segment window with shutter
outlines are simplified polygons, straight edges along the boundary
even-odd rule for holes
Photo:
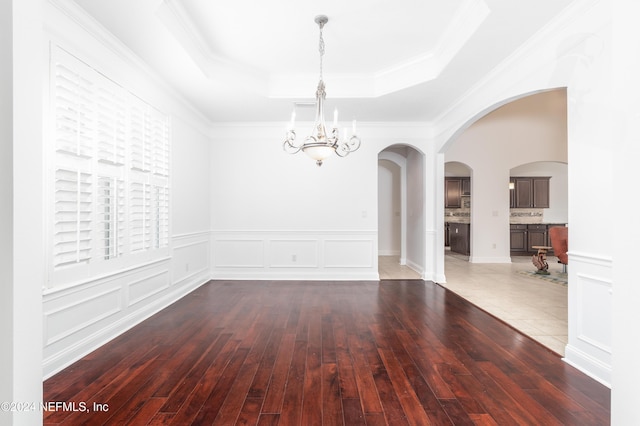
[[[52,174],[51,247],[51,269],[49,286],[85,279],[140,262],[145,262],[154,256],[166,256],[169,243],[169,179],[170,163],[169,120],[167,116],[63,49],[56,46],[52,49],[51,72],[51,112],[54,140],[50,157]],[[139,257],[142,252],[150,255]]]

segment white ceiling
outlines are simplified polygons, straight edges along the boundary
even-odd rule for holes
[[[319,74],[319,30],[313,18],[321,13],[330,19],[323,31],[326,49],[323,74],[327,93],[327,108],[338,107],[341,119],[367,121],[430,121],[448,109],[484,76],[574,0],[327,0],[320,2],[293,0],[266,1],[262,0],[74,0],[131,49],[204,115],[214,122],[243,121],[287,121],[295,102],[313,101]],[[298,119],[311,119],[312,108],[298,108]]]

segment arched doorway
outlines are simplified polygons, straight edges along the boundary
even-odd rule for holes
[[[380,152],[378,158],[378,262],[380,279],[421,279],[425,268],[424,241],[425,228],[424,195],[424,155],[413,147],[406,145],[393,145]]]
[[[471,240],[471,198],[472,194],[471,189],[471,168],[464,163],[452,161],[445,163],[444,191],[445,195],[445,201],[444,205],[445,211],[444,237],[445,253],[462,257],[467,261],[470,255],[472,247]]]

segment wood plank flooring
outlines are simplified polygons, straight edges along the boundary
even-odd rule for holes
[[[44,413],[44,423],[48,425],[191,425],[607,425],[610,421],[610,390],[561,361],[554,353],[437,284],[417,280],[397,281],[376,282],[212,281],[44,382],[44,400],[67,402],[66,408]],[[73,403],[80,411],[69,410]]]

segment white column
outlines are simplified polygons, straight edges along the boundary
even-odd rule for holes
[[[427,263],[428,267],[432,270],[431,278],[433,281],[442,283],[446,282],[445,271],[444,236],[444,187],[445,165],[445,154],[434,152],[430,154],[431,160],[427,162],[427,172],[429,177],[432,181],[430,186],[433,196],[429,199],[432,205],[430,209],[433,213],[433,229],[435,230],[434,239],[430,241],[431,247],[427,247],[426,254],[431,256],[432,261]]]
[[[2,320],[0,327],[2,334],[2,352],[0,365],[1,401],[39,403],[42,399],[42,289],[44,276],[43,211],[43,172],[42,111],[43,99],[42,80],[45,61],[43,57],[42,18],[43,0],[15,0],[11,2],[0,2],[0,59],[0,99],[0,140],[2,178],[0,188],[1,193],[13,192],[13,198],[3,196],[0,212],[2,219],[0,252],[3,262],[0,273]],[[35,410],[18,412],[2,412],[1,424],[26,425],[42,424],[42,412]]]
[[[0,257],[0,337],[2,341],[0,352],[0,401],[11,401],[13,394],[13,328],[12,324],[13,306],[13,240],[12,231],[13,227],[12,156],[12,137],[13,133],[12,118],[12,8],[11,2],[2,1],[0,5],[0,201]],[[11,413],[0,410],[0,424],[12,424]]]
[[[612,425],[640,424],[640,413],[638,409],[638,392],[637,387],[640,380],[640,372],[637,361],[640,350],[640,341],[637,337],[637,326],[640,322],[640,289],[637,278],[638,273],[637,260],[638,252],[637,243],[640,239],[640,227],[636,226],[633,220],[627,220],[629,225],[622,232],[621,223],[612,223],[611,231],[614,235],[613,254],[613,317],[612,398]],[[633,182],[638,180],[637,165],[640,155],[640,102],[637,97],[640,92],[640,54],[636,41],[640,39],[640,30],[636,21],[640,11],[640,7],[635,0],[613,0],[612,100],[613,114],[616,118],[615,127],[611,129],[611,143],[607,145],[613,150],[614,192],[613,200],[630,200],[636,196],[633,192]],[[617,209],[612,205],[611,212]]]

